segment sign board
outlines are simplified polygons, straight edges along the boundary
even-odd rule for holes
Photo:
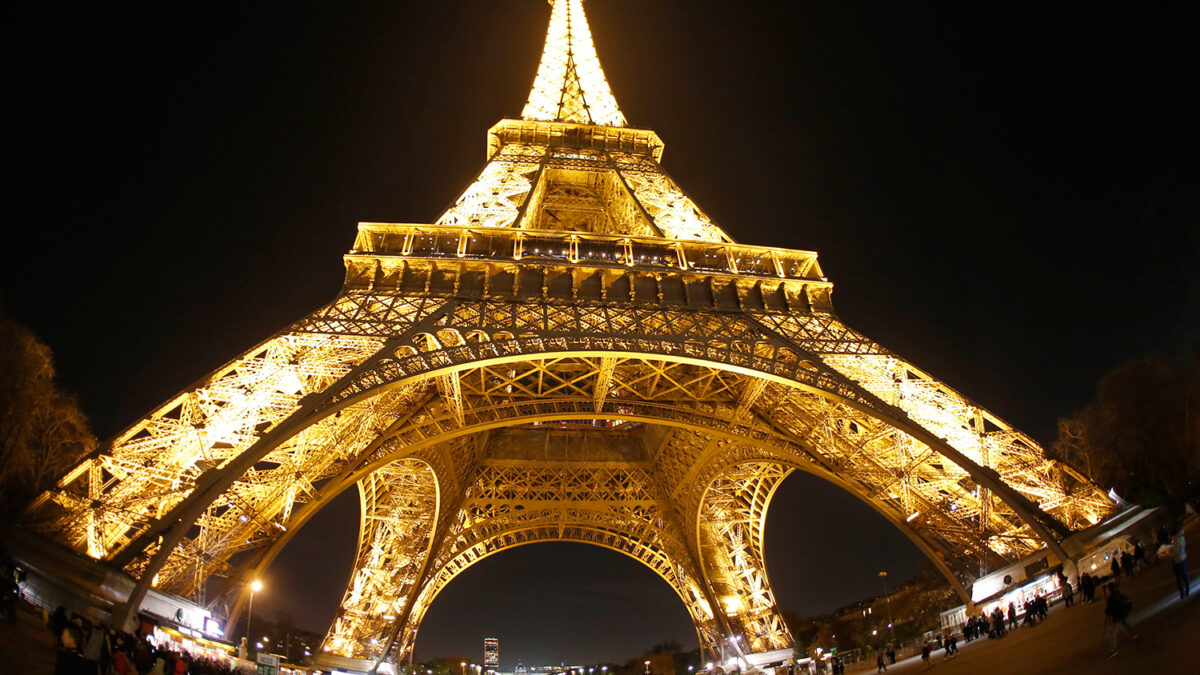
[[[279,671],[280,656],[276,655],[260,653],[256,655],[257,671],[257,675],[278,675]]]
[[[215,637],[223,637],[223,627],[220,621],[212,617],[204,617],[204,623],[203,632],[206,636]]]

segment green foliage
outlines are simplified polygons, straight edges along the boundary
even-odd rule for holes
[[[1167,505],[1178,513],[1183,502],[1200,496],[1200,344],[1190,363],[1181,366],[1159,357],[1144,357],[1121,364],[1105,375],[1099,383],[1096,401],[1073,417],[1060,420],[1058,437],[1051,451],[1052,455],[1081,471],[1103,488],[1112,488],[1125,499],[1147,505]]]
[[[88,421],[73,398],[59,390],[54,383],[55,374],[50,350],[28,329],[0,313],[0,406],[0,513],[13,514],[42,492],[49,488],[98,443],[89,430]]]

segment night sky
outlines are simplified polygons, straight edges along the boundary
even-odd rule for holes
[[[1147,352],[1183,359],[1200,333],[1197,51],[1192,22],[1146,2],[1080,7],[1071,3],[922,6],[918,3],[718,2],[593,0],[585,5],[608,80],[630,124],[654,128],[667,143],[663,166],[739,242],[819,251],[841,318],[1048,444],[1058,419],[1087,404],[1105,370]],[[82,10],[41,4],[10,17],[6,64],[8,185],[0,273],[0,307],[35,330],[54,351],[62,386],[77,393],[99,436],[108,437],[195,379],[335,296],[357,221],[429,222],[448,206],[483,164],[486,129],[503,116],[518,117],[536,69],[550,8],[540,0],[460,0],[448,2],[94,4]],[[625,659],[664,639],[696,644],[683,605],[652,572],[616,553],[581,545],[539,544],[496,555],[468,570],[437,599],[421,629],[416,656],[460,655],[480,660],[484,636],[501,637],[502,664]],[[786,480],[768,518],[767,562],[783,608],[816,614],[877,592],[879,568],[899,580],[921,569],[921,555],[903,537],[856,500],[809,477]],[[289,611],[301,626],[323,631],[341,595],[356,538],[357,498],[348,492],[302,533],[270,572],[255,612]]]

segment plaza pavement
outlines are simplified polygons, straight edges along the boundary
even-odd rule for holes
[[[888,673],[909,674],[929,671],[934,675],[967,675],[1065,673],[1158,675],[1163,674],[1200,675],[1200,574],[1192,561],[1191,596],[1180,601],[1170,561],[1161,561],[1132,579],[1122,580],[1121,589],[1135,601],[1129,625],[1140,635],[1140,642],[1123,636],[1116,656],[1109,658],[1103,598],[1099,591],[1096,601],[1067,608],[1059,604],[1052,608],[1047,618],[1036,626],[1019,628],[998,639],[983,638],[967,643],[959,642],[959,655],[946,659],[943,649],[936,650],[931,659],[932,667],[926,668],[918,654],[888,667]],[[871,663],[846,672],[871,673],[876,671],[872,656]],[[1189,554],[1198,546],[1189,545]]]
[[[1200,534],[1194,528],[1189,531],[1192,545],[1188,546],[1192,572],[1192,594],[1185,600],[1179,600],[1170,561],[1160,561],[1134,578],[1122,581],[1122,589],[1135,600],[1130,625],[1142,636],[1137,644],[1125,637],[1116,656],[1109,659],[1102,599],[1068,608],[1060,604],[1051,608],[1048,618],[1034,627],[1021,627],[999,639],[981,639],[959,645],[960,654],[948,660],[941,649],[934,652],[931,668],[926,668],[918,655],[889,666],[888,673],[910,674],[929,670],[935,675],[968,674],[972,675],[1062,673],[1158,675],[1200,675],[1200,557]],[[15,624],[0,623],[0,675],[52,675],[55,656],[49,632],[43,627],[41,614],[20,610]],[[850,673],[874,673],[873,656],[870,662],[847,668]]]

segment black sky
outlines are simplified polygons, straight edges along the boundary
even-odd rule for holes
[[[1004,5],[892,3],[591,0],[586,10],[613,93],[632,124],[654,128],[667,143],[664,167],[739,242],[818,250],[842,318],[1048,444],[1056,419],[1088,403],[1099,375],[1123,360],[1149,352],[1182,358],[1196,338],[1200,308],[1196,41],[1188,19],[1153,3]],[[6,61],[8,173],[0,307],[38,332],[54,351],[63,386],[77,393],[99,436],[109,436],[184,386],[335,295],[357,221],[428,222],[450,203],[482,165],[485,130],[499,118],[519,114],[536,68],[550,8],[537,0],[461,0],[452,2],[188,3],[24,8],[11,17]],[[418,657],[455,653],[478,659],[484,634],[501,636],[504,663],[625,658],[662,639],[695,640],[682,606],[651,572],[616,554],[578,545],[545,544],[496,555],[464,573],[435,603],[421,631]],[[879,567],[904,577],[920,568],[920,554],[857,501],[811,479],[793,477],[781,488],[768,524],[768,563],[783,607],[815,614],[875,592]],[[258,606],[291,611],[301,624],[323,630],[348,574],[358,506],[351,494],[329,509],[283,555]]]

